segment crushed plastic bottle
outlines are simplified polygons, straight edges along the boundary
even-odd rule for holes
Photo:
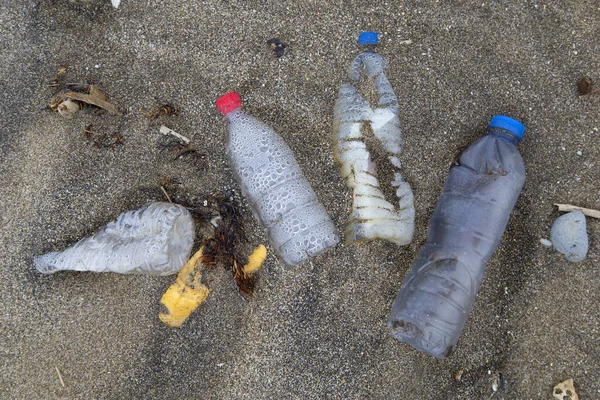
[[[258,221],[268,230],[268,234],[277,253],[288,265],[293,266],[324,250],[334,246],[340,241],[335,227],[325,209],[320,203],[297,163],[291,150],[284,140],[268,126],[243,112],[239,95],[233,91],[223,96],[216,101],[217,107],[229,124],[229,133],[227,146],[230,163],[243,193],[248,200]]]
[[[116,221],[110,223],[101,231],[92,236],[81,240],[71,247],[61,252],[50,252],[34,259],[34,265],[40,273],[51,274],[61,270],[102,272],[114,272],[127,274],[171,275],[176,273],[181,269],[188,258],[194,241],[195,235],[193,218],[187,209],[179,205],[160,202],[150,204],[139,209],[122,213]]]
[[[461,334],[484,275],[486,265],[497,248],[525,180],[524,164],[517,148],[525,129],[520,122],[506,116],[494,116],[488,128],[487,135],[474,143],[461,154],[457,164],[452,167],[430,222],[428,241],[421,249],[412,265],[394,302],[388,323],[393,336],[437,358],[446,358],[453,350]]]
[[[355,86],[351,84],[343,84],[340,88],[334,115],[334,155],[341,168],[341,173],[349,187],[353,189],[353,204],[345,234],[347,242],[381,238],[400,245],[406,245],[412,241],[415,215],[412,190],[400,172],[400,158],[402,139],[400,134],[399,107],[397,98],[384,72],[388,65],[386,59],[372,50],[366,50],[354,58],[350,70],[350,78],[356,84],[361,80],[361,71],[365,71],[368,79],[373,80],[374,87],[379,96],[378,103],[374,108],[359,94]],[[383,147],[394,170],[394,178],[392,182],[399,203],[396,207],[386,199],[380,187],[377,175],[377,168],[368,151],[364,140],[366,129],[370,129],[373,135]],[[376,32],[363,32],[358,39],[358,45],[376,45],[379,39]]]

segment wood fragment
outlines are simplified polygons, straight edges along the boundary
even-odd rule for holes
[[[63,387],[65,387],[65,384],[60,371],[56,365],[55,368],[58,375],[60,382]]]
[[[576,206],[567,204],[554,204],[558,207],[558,211],[565,212],[579,211],[583,213],[585,215],[589,217],[598,218],[600,219],[600,211]]]
[[[97,87],[94,85],[89,85],[89,94],[82,93],[76,92],[69,92],[61,95],[63,99],[68,99],[80,101],[89,104],[102,108],[116,115],[122,115],[116,108],[113,104],[108,101],[105,94]]]
[[[172,203],[172,201],[168,193],[164,187],[165,186],[161,186],[161,189],[169,202],[170,203]]]
[[[163,135],[167,135],[169,134],[181,140],[186,144],[188,144],[192,141],[190,139],[182,135],[163,125],[160,127],[160,131]]]

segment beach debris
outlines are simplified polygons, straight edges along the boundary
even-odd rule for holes
[[[542,239],[541,237],[540,242],[543,246],[549,247],[552,247],[552,242],[550,240],[543,238]]]
[[[492,376],[492,385],[491,385],[493,392],[497,392],[499,387],[500,379],[500,375],[498,372],[494,372]]]
[[[206,200],[205,207],[216,208],[217,216],[206,210],[201,211],[193,207],[189,209],[200,217],[202,221],[210,221],[214,228],[212,237],[203,240],[201,248],[189,259],[181,270],[174,284],[169,287],[160,300],[167,310],[159,314],[160,320],[172,327],[180,327],[194,310],[205,300],[209,293],[209,288],[201,282],[201,270],[206,269],[212,269],[219,265],[232,269],[236,283],[243,297],[247,299],[251,297],[254,287],[253,275],[262,267],[267,255],[266,247],[262,244],[255,248],[251,255],[246,259],[240,252],[240,246],[245,240],[241,218],[232,200],[216,195]]]
[[[463,376],[464,371],[463,369],[459,369],[455,376],[455,378],[458,382],[459,381],[462,379],[462,374]]]
[[[60,96],[63,100],[63,102],[67,100],[75,101],[98,107],[106,110],[116,115],[122,115],[111,102],[108,101],[106,95],[95,85],[89,85],[84,88],[83,92],[73,91],[61,94]]]
[[[165,150],[169,150],[174,153],[173,160],[176,160],[182,156],[189,153],[196,153],[198,149],[190,144],[186,144],[178,139],[174,139],[164,144],[159,145],[161,154]]]
[[[188,258],[193,244],[195,235],[193,218],[186,208],[176,204],[155,202],[136,210],[122,213],[117,220],[108,224],[104,229],[92,236],[81,240],[62,252],[53,252],[45,254],[34,259],[34,264],[39,273],[51,274],[61,270],[103,272],[114,272],[128,274],[170,275],[178,272]]]
[[[112,5],[114,8],[118,8],[120,4],[120,1],[122,0],[111,0]]]
[[[67,99],[57,104],[56,109],[60,115],[64,117],[69,119],[73,117],[75,113],[79,111],[82,107],[81,103],[68,99]]]
[[[163,125],[160,128],[160,132],[164,135],[171,135],[182,141],[183,143],[188,144],[192,141],[188,138]]]
[[[165,188],[164,186],[160,186],[161,190],[167,199],[169,203],[173,203],[171,198],[169,194]]]
[[[405,40],[403,40],[398,42],[399,45],[409,45],[413,43],[413,41],[409,39]]]
[[[244,231],[243,221],[237,205],[233,200],[217,196],[213,196],[210,202],[216,205],[218,218],[209,217],[208,219],[214,227],[214,237],[205,241],[208,249],[205,253],[217,264],[231,270],[241,295],[247,299],[251,298],[255,287],[255,272],[259,270],[266,256],[266,246],[259,245],[247,259],[244,255],[242,250],[247,241]]]
[[[119,132],[115,132],[111,134],[104,134],[94,131],[92,125],[88,125],[84,130],[84,134],[86,138],[93,141],[94,145],[98,148],[112,148],[114,149],[116,145],[124,145],[124,140],[123,136]]]
[[[265,246],[262,244],[258,246],[248,258],[248,263],[244,265],[242,269],[242,273],[247,277],[253,274],[259,270],[262,266],[265,260],[267,255],[267,251]]]
[[[287,46],[285,43],[281,42],[279,38],[272,38],[268,40],[267,39],[267,44],[271,47],[274,52],[276,57],[278,58],[282,57],[285,53],[285,49]]]
[[[592,79],[588,77],[582,77],[578,80],[577,85],[577,87],[580,95],[586,95],[591,93],[593,88],[594,84]]]
[[[345,232],[346,242],[351,242],[381,238],[400,245],[406,245],[413,240],[415,214],[412,189],[400,172],[401,163],[399,157],[401,150],[402,139],[400,134],[399,107],[397,98],[389,81],[383,73],[388,64],[386,59],[374,51],[364,51],[353,60],[350,70],[350,78],[356,85],[361,80],[361,71],[365,71],[369,81],[374,83],[374,87],[379,96],[377,105],[373,108],[358,92],[353,84],[343,84],[340,89],[334,112],[334,156],[340,166],[341,174],[346,180],[346,185],[353,189],[352,211]],[[386,199],[379,183],[376,164],[372,160],[365,141],[367,133],[375,137],[386,152],[389,161],[394,170],[394,177],[391,184],[395,190],[398,204],[394,205]]]
[[[558,207],[558,211],[564,212],[579,211],[583,213],[585,215],[589,217],[598,218],[600,219],[600,211],[576,206],[567,204],[556,204],[554,205]]]
[[[56,365],[55,367],[56,371],[59,378],[60,384],[61,382],[62,387],[65,387],[65,384],[61,373],[58,367]]]
[[[188,260],[179,273],[175,281],[162,296],[160,301],[166,309],[166,312],[159,313],[159,319],[163,322],[171,327],[180,327],[185,321],[198,307],[207,297],[209,293],[208,287],[201,282],[201,274],[202,268],[206,266],[203,258],[204,254],[204,245]]]
[[[180,113],[180,108],[171,104],[167,103],[168,104],[161,105],[156,108],[152,112],[144,114],[145,118],[149,118],[153,121],[161,116],[166,116],[171,115],[178,116]]]
[[[174,151],[175,153],[173,160],[176,160],[180,157],[188,153],[195,152],[198,150],[195,146],[190,145],[191,140],[188,138],[163,125],[160,128],[160,132],[165,136],[171,135],[176,139],[170,141],[166,144],[162,146],[161,152],[167,149]]]
[[[553,224],[551,230],[551,240],[555,249],[565,255],[566,259],[572,262],[579,262],[584,260],[588,251],[588,238],[586,230],[586,224],[585,215],[580,211],[572,211],[557,218]]]
[[[560,400],[580,400],[576,392],[574,387],[574,383],[572,378],[567,380],[554,386],[553,391],[553,398]]]
[[[592,79],[588,77],[583,77],[578,80],[577,85],[578,91],[581,97],[586,97],[591,96],[596,94],[600,94],[600,87],[594,87],[594,83]]]
[[[61,66],[57,71],[56,75],[52,81],[49,85],[50,86],[61,86],[64,78],[69,67],[65,66]]]

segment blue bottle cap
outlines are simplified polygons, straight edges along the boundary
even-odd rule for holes
[[[518,121],[512,118],[505,116],[499,115],[495,115],[492,119],[488,127],[495,127],[505,129],[513,133],[520,138],[522,138],[525,131],[524,125]]]
[[[378,44],[378,36],[377,32],[371,31],[365,31],[360,34],[358,40],[358,45],[374,45]]]

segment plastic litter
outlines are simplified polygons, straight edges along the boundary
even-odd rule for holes
[[[116,221],[110,223],[101,231],[92,236],[81,240],[71,247],[61,252],[50,252],[34,259],[34,264],[39,273],[50,274],[62,270],[104,272],[114,272],[127,274],[171,275],[177,273],[188,259],[195,237],[193,219],[188,210],[180,205],[159,202],[150,204],[139,209],[122,213]]]
[[[368,77],[372,81],[379,96],[378,104],[373,107],[359,94],[355,86],[351,84],[343,84],[340,89],[334,112],[334,155],[341,168],[341,173],[349,187],[353,189],[353,199],[352,210],[345,233],[346,242],[351,242],[381,238],[403,246],[412,241],[415,215],[412,190],[400,172],[401,165],[399,157],[402,141],[400,133],[399,107],[397,98],[384,72],[388,65],[386,59],[371,49],[358,54],[351,64],[350,77],[354,83],[359,83],[363,69]],[[369,129],[388,154],[388,159],[395,171],[392,186],[396,188],[395,192],[399,203],[395,206],[386,199],[380,187],[377,174],[377,167],[373,161],[365,143],[365,132]],[[379,39],[376,32],[364,32],[359,36],[358,45],[376,45]]]
[[[320,203],[297,163],[291,150],[284,140],[265,124],[242,112],[240,98],[237,93],[231,92],[218,99],[216,103],[219,110],[225,117],[229,124],[229,132],[227,148],[230,162],[243,193],[248,200],[258,221],[268,230],[268,234],[277,253],[287,264],[293,266],[324,250],[334,246],[340,241],[334,225],[325,209]]]
[[[167,311],[159,313],[159,319],[166,324],[172,327],[180,327],[190,315],[207,297],[210,289],[201,282],[201,271],[204,266],[203,259],[202,261],[204,246],[188,260],[179,273],[175,283],[171,285],[163,295],[160,301],[165,307]]]
[[[588,238],[586,230],[586,219],[584,214],[580,211],[573,211],[557,218],[553,224],[551,230],[551,240],[553,245],[556,250],[565,255],[567,260],[573,262],[580,262],[584,260],[588,251]]]
[[[451,354],[461,334],[484,275],[486,265],[498,246],[525,179],[524,164],[517,148],[525,129],[519,121],[503,116],[495,116],[489,125],[486,136],[478,140],[462,153],[457,164],[452,167],[430,222],[428,240],[413,263],[394,302],[388,324],[392,329],[393,336],[437,358],[445,358]]]

